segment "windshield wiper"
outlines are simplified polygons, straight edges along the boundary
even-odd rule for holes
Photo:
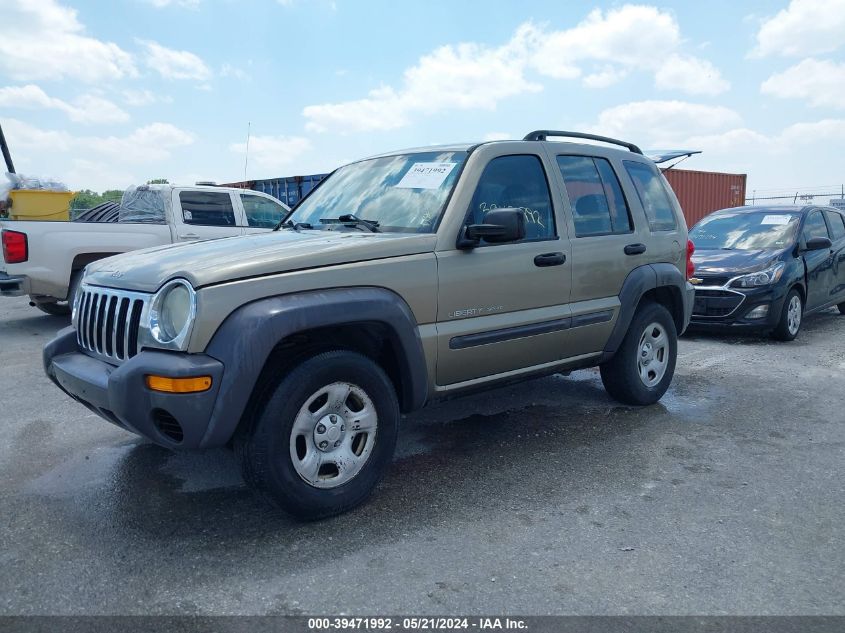
[[[291,221],[293,220],[288,220],[279,223],[274,230],[278,230],[281,228],[291,229],[298,232],[302,229],[313,229],[313,227],[310,223],[296,222]]]
[[[363,227],[373,233],[379,233],[379,222],[359,218],[353,214],[345,214],[340,216],[337,218],[321,218],[320,222],[324,224],[342,224],[346,226]]]

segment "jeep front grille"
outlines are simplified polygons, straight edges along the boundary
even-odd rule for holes
[[[142,315],[150,299],[149,295],[113,289],[86,286],[80,289],[81,295],[74,323],[77,333],[77,342],[80,348],[91,354],[107,361],[120,363],[138,354],[138,334]]]

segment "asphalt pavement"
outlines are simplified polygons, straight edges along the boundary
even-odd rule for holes
[[[808,319],[797,342],[780,343],[753,337],[698,335],[682,339],[675,381],[661,403],[640,409],[618,405],[605,394],[596,370],[545,378],[434,406],[405,418],[394,463],[370,502],[350,513],[317,523],[299,524],[265,505],[245,487],[229,450],[176,454],[139,439],[98,418],[55,388],[41,372],[41,348],[68,320],[43,315],[22,300],[1,299],[0,308],[0,614],[814,614],[845,614],[845,317],[832,310]]]

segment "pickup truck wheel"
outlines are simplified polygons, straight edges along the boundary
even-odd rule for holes
[[[80,286],[82,275],[82,270],[77,270],[71,276],[68,291],[68,299],[64,302],[41,303],[35,302],[37,308],[47,314],[54,316],[67,316],[71,314],[76,292]]]
[[[803,305],[800,294],[796,289],[792,289],[788,294],[783,305],[779,322],[771,334],[772,338],[782,341],[791,341],[795,339],[799,333],[802,322],[803,312]]]
[[[602,381],[609,395],[620,402],[633,405],[648,405],[657,402],[664,394],[672,380],[677,358],[677,334],[674,322],[666,307],[649,301],[640,305],[619,348],[614,356],[600,367]]]
[[[68,316],[71,312],[71,305],[65,302],[58,303],[60,302],[41,303],[35,302],[35,307],[47,314],[54,316]]]
[[[303,362],[278,380],[265,406],[236,438],[235,449],[246,482],[279,507],[298,518],[313,520],[341,513],[355,507],[367,498],[383,475],[392,458],[398,433],[399,405],[393,384],[381,368],[367,357],[354,352],[338,350],[319,354]]]

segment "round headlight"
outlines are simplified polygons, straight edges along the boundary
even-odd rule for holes
[[[162,334],[169,340],[176,338],[183,330],[187,324],[190,318],[192,301],[190,292],[183,284],[173,285],[163,298],[161,306],[161,323]]]
[[[175,280],[163,287],[153,300],[150,312],[150,332],[153,338],[160,343],[169,344],[175,342],[186,333],[194,316],[195,304],[195,293],[186,281]]]

